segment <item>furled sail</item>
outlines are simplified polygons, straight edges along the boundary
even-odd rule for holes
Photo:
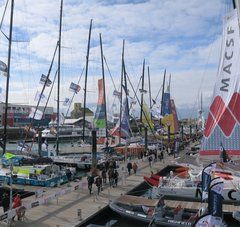
[[[129,116],[128,103],[126,97],[123,102],[122,114],[121,131],[121,135],[120,132],[120,121],[118,121],[118,122],[114,128],[111,132],[111,135],[116,136],[118,136],[124,138],[130,137],[130,131]]]
[[[203,137],[202,146],[200,151],[200,155],[209,156],[219,155],[220,149],[221,143],[230,156],[240,156],[240,141],[239,137],[240,131],[240,92],[239,94],[240,86],[240,67],[239,69],[240,61],[240,47],[239,26],[238,22],[237,11],[234,10],[226,16],[224,20],[222,44],[222,48],[220,62],[217,75],[217,80],[215,85],[212,103],[209,112]]]
[[[170,99],[170,93],[169,86],[167,90],[163,95],[163,104],[162,113],[163,117],[161,122],[166,128],[169,124],[170,126],[170,133],[173,134],[177,133],[179,129],[178,122],[177,114],[175,104],[173,99]]]

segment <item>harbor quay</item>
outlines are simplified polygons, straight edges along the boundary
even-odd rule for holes
[[[11,226],[21,227],[30,226],[48,227],[53,226],[84,226],[84,222],[97,212],[106,207],[113,200],[126,193],[141,183],[144,176],[150,176],[152,172],[157,172],[170,163],[175,163],[173,156],[165,155],[164,161],[160,161],[158,160],[153,163],[152,167],[149,166],[149,162],[147,156],[143,159],[134,159],[130,162],[137,162],[138,168],[136,175],[132,172],[130,177],[125,169],[126,163],[122,162],[119,167],[119,181],[118,186],[113,188],[109,186],[108,182],[103,185],[103,189],[97,197],[96,191],[98,190],[93,188],[93,193],[90,197],[87,185],[87,177],[83,177],[79,182],[71,182],[67,184],[52,188],[44,188],[33,186],[24,186],[24,190],[29,191],[40,191],[41,193],[40,198],[36,198],[36,195],[30,196],[22,200],[24,206],[31,208],[27,209],[23,219],[19,221],[12,221]],[[0,226],[8,226],[8,222],[0,222]],[[47,202],[40,205],[44,198],[47,198]],[[19,186],[13,185],[16,187],[21,187]],[[3,213],[2,209],[0,214]]]

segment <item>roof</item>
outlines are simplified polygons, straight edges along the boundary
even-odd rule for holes
[[[78,121],[82,121],[83,119],[83,117],[79,117],[81,118],[74,119],[70,118],[72,119],[65,119],[64,124],[74,124],[78,122]],[[87,122],[92,123],[93,121],[93,116],[86,116],[85,119]]]
[[[124,195],[120,197],[115,201],[123,204],[134,205],[154,206],[153,207],[157,206],[157,205],[159,201],[158,199],[149,199],[144,197],[138,196],[126,195]]]

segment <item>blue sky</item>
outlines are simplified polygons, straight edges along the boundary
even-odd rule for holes
[[[222,18],[231,8],[231,0],[213,0],[209,1],[193,0],[131,0],[69,0],[64,2],[62,45],[66,48],[62,48],[62,63],[61,100],[72,94],[67,90],[71,82],[76,82],[85,64],[89,23],[93,18],[93,25],[89,69],[89,94],[86,101],[94,104],[97,100],[97,79],[101,77],[99,38],[99,33],[102,33],[104,53],[117,86],[119,87],[121,63],[121,53],[122,39],[126,40],[126,50],[125,59],[127,71],[136,86],[141,73],[143,59],[146,58],[146,63],[150,66],[153,98],[162,84],[163,72],[166,67],[168,75],[172,74],[171,94],[178,109],[189,108],[193,112],[197,110],[199,92],[203,93],[205,106],[209,106],[216,76],[221,39],[222,25]],[[58,37],[58,29],[60,0],[19,0],[15,2],[14,21],[14,40],[26,41],[13,43],[12,63],[9,102],[34,104],[34,93],[41,88],[38,82],[42,73],[47,73],[50,62]],[[7,42],[3,35],[0,35],[0,59],[6,62],[7,52]],[[109,108],[113,101],[112,93],[114,88],[106,70],[107,95],[110,102]],[[3,25],[3,30],[8,34],[9,12],[9,6]],[[75,98],[75,102],[81,102],[83,98],[83,89]],[[5,1],[0,0],[0,16],[4,10]],[[0,77],[0,86],[5,88],[5,78]],[[53,95],[51,105],[56,106]],[[84,79],[79,83],[83,87]]]

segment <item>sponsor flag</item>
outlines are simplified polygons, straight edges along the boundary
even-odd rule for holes
[[[43,84],[43,86],[46,82],[46,86],[49,87],[51,86],[52,82],[48,77],[47,79],[47,75],[46,77],[43,73],[40,79],[40,84]]]
[[[208,199],[209,186],[210,186],[211,179],[211,175],[213,170],[216,166],[216,163],[212,163],[210,164],[203,169],[202,174],[202,201],[204,201]]]
[[[34,101],[36,101],[40,100],[40,102],[46,102],[47,101],[47,97],[42,93],[41,95],[41,92],[37,91],[35,95]]]
[[[81,89],[80,85],[76,84],[72,82],[71,83],[69,89],[71,91],[76,93],[77,94],[80,90]]]
[[[212,180],[211,185],[209,191],[208,205],[208,209],[209,213],[216,217],[222,218],[223,213],[222,212],[222,201],[223,199],[222,195],[224,184],[220,177]]]
[[[70,98],[65,98],[64,103],[63,101],[63,106],[70,106],[71,102]]]
[[[30,110],[29,117],[30,118],[34,118],[36,120],[41,120],[43,115],[43,112],[39,110],[36,110],[36,109],[32,107]]]
[[[0,74],[7,77],[7,66],[4,62],[0,60]]]

